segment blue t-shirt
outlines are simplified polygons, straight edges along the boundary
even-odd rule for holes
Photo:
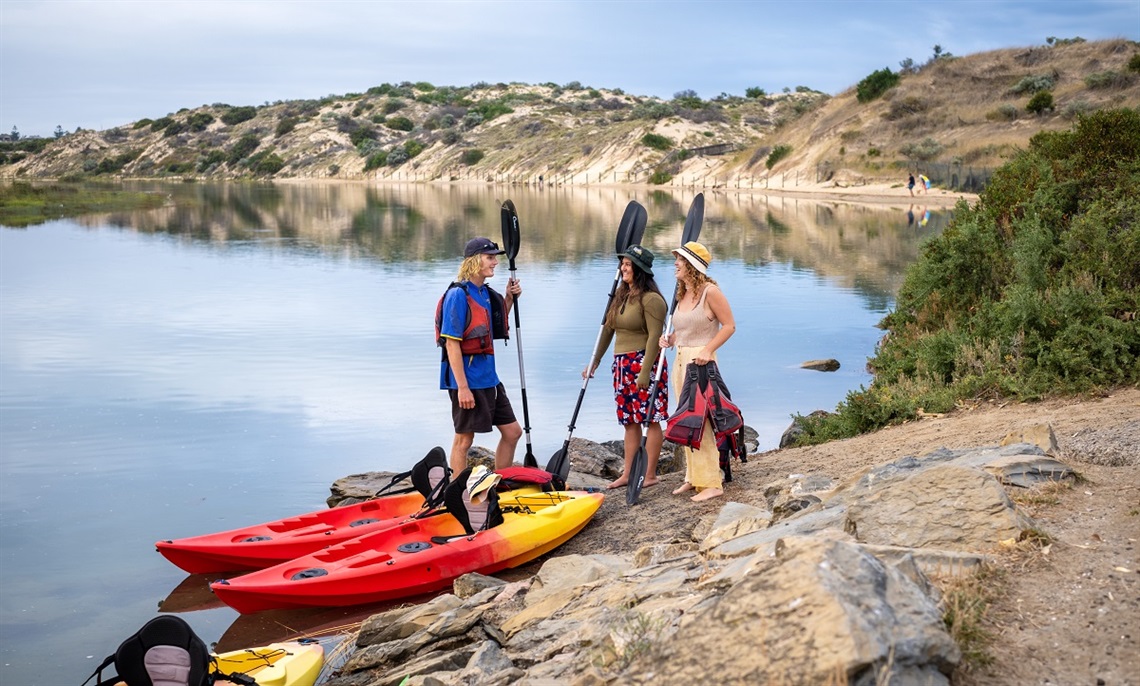
[[[476,286],[468,282],[463,282],[463,288],[450,288],[445,296],[441,313],[441,326],[440,333],[442,337],[461,340],[467,324],[468,294],[487,311],[489,321],[491,312],[490,295],[486,285]],[[477,354],[475,355],[463,355],[463,362],[468,385],[471,390],[494,388],[499,384],[493,354]],[[440,389],[458,389],[457,383],[445,354],[441,364]]]

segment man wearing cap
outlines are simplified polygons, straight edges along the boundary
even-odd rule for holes
[[[522,432],[495,368],[493,338],[505,338],[508,315],[515,299],[522,294],[518,280],[508,280],[505,298],[485,284],[494,274],[502,248],[486,237],[475,237],[466,244],[456,283],[447,290],[440,304],[439,337],[445,351],[441,365],[440,388],[449,390],[455,434],[449,460],[454,474],[463,471],[467,465],[467,454],[476,433],[489,433],[493,427],[500,431],[500,440],[495,452],[495,469],[510,467]]]

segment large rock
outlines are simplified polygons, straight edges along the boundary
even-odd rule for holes
[[[782,538],[775,557],[764,558],[754,573],[748,574],[708,608],[684,619],[659,652],[669,657],[633,668],[636,683],[704,683],[714,674],[716,682],[747,684],[898,683],[949,684],[947,677],[960,658],[960,651],[946,632],[937,606],[915,583],[852,543],[809,537]]]
[[[902,480],[888,480],[871,487],[857,498],[848,497],[845,529],[863,543],[919,548],[924,547],[973,552],[995,548],[1003,540],[1021,538],[1024,532],[1037,527],[1032,520],[1018,511],[995,477],[979,469],[950,465],[938,465],[921,470]]]

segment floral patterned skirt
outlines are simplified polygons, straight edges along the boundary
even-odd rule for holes
[[[645,423],[647,416],[649,388],[641,389],[637,387],[637,378],[643,367],[644,351],[634,351],[615,355],[612,367],[617,416],[620,425],[624,425]],[[657,388],[652,422],[664,422],[668,416],[668,363],[662,358],[663,369]],[[651,384],[656,370],[656,363],[650,375]]]

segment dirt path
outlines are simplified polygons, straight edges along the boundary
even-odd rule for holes
[[[996,445],[1010,432],[1043,423],[1053,426],[1063,458],[1087,480],[1057,495],[1055,501],[1025,505],[1054,542],[1038,553],[1002,558],[1004,591],[989,611],[994,663],[988,668],[957,675],[962,684],[1140,684],[1140,389],[1130,388],[1102,398],[1054,400],[1034,404],[987,403],[858,437],[819,446],[772,451],[758,455],[736,468],[725,498],[697,504],[669,492],[681,483],[681,474],[664,475],[660,485],[644,490],[639,505],[628,509],[622,497],[609,497],[591,526],[559,549],[559,554],[632,553],[642,544],[687,539],[701,517],[717,512],[726,500],[764,505],[763,486],[794,474],[819,474],[843,481],[868,467],[909,455],[922,455],[940,447],[956,449]]]

